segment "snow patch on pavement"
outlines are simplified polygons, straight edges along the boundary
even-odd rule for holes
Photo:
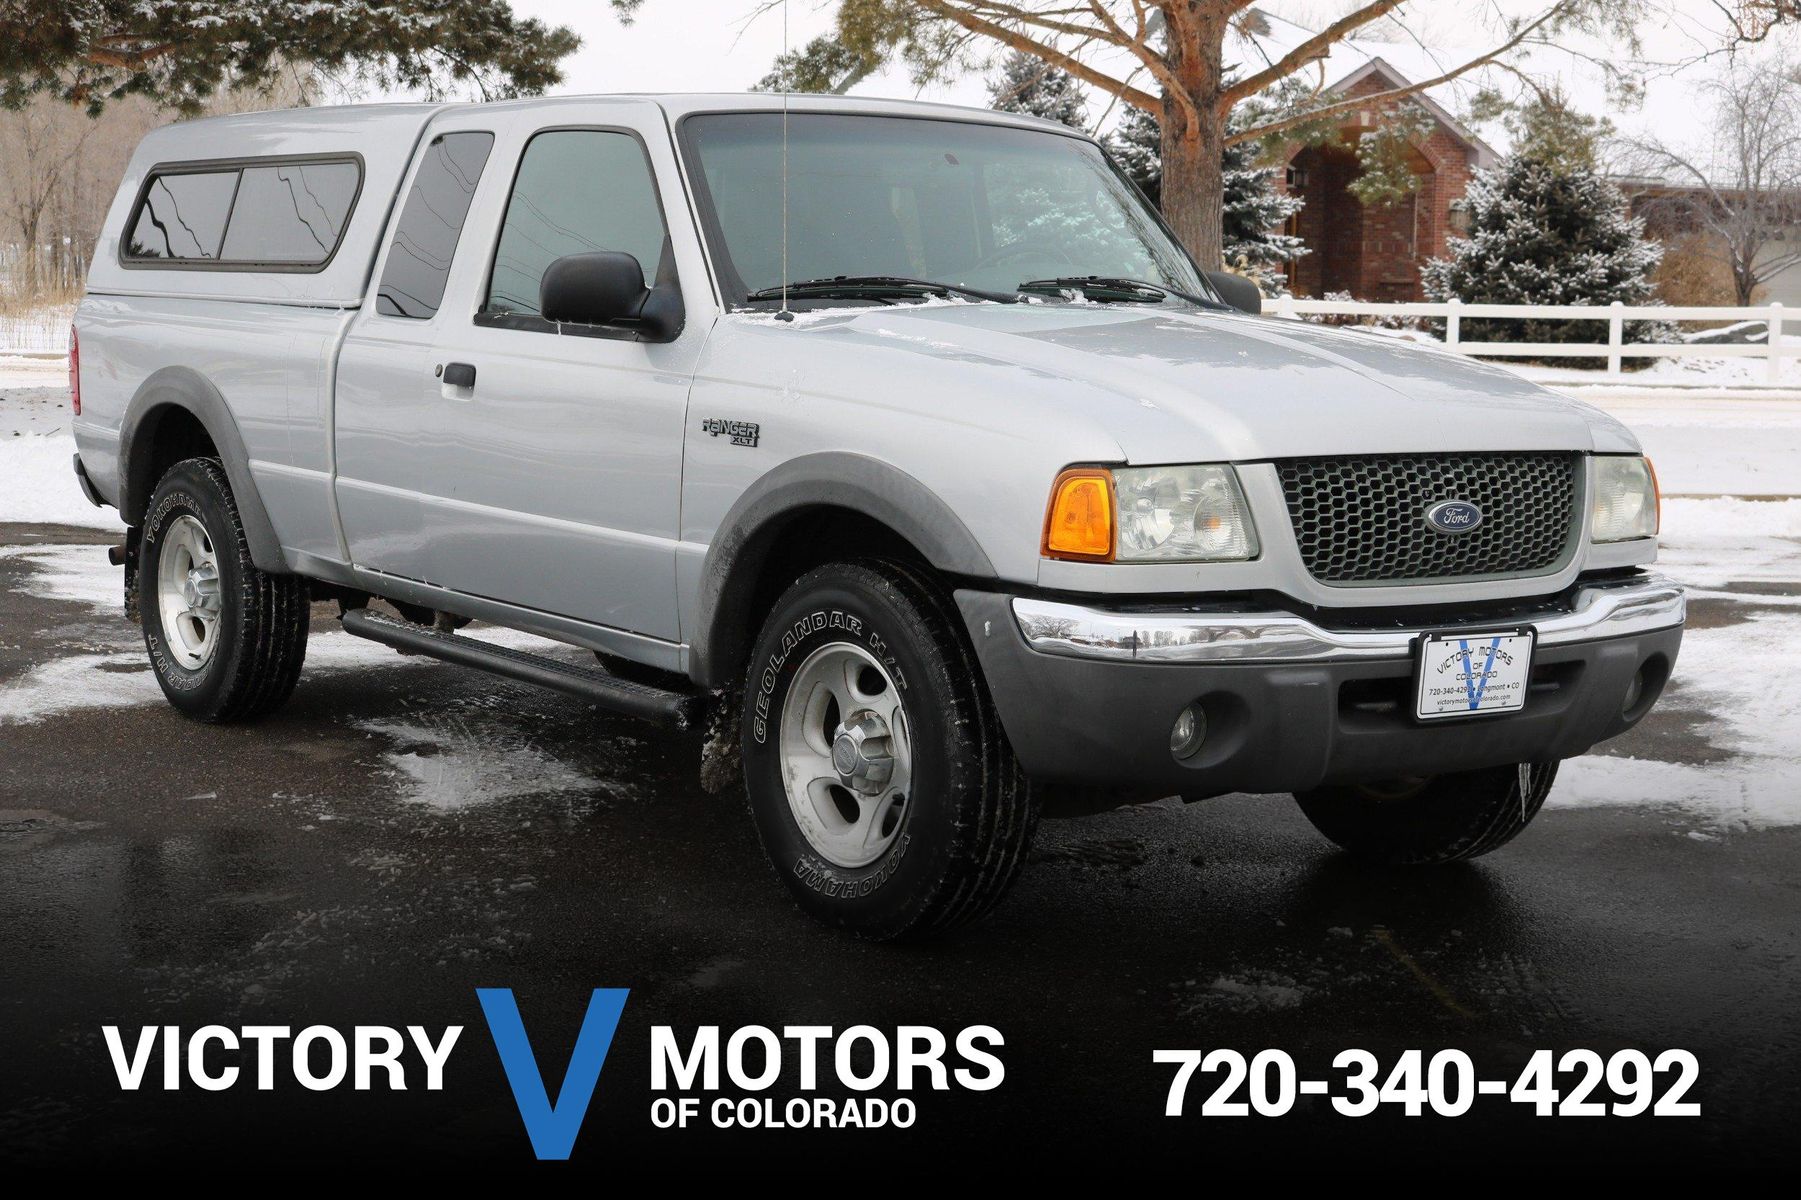
[[[1741,624],[1686,632],[1672,687],[1663,701],[1710,714],[1699,730],[1712,744],[1735,755],[1729,760],[1703,765],[1592,755],[1566,762],[1547,803],[1554,808],[1667,806],[1715,830],[1761,829],[1801,824],[1801,744],[1796,727],[1801,715],[1801,613],[1757,613]]]
[[[518,738],[475,729],[457,720],[428,725],[402,720],[382,719],[357,723],[356,728],[394,740],[395,748],[384,753],[384,760],[400,779],[403,800],[446,813],[518,798],[592,790],[600,781]]]
[[[122,614],[123,600],[123,569],[112,565],[108,559],[106,547],[90,545],[60,545],[38,546],[0,546],[0,561],[15,560],[29,563],[32,571],[29,582],[10,589],[17,593],[87,604],[97,612],[112,615]]]
[[[1290,977],[1268,971],[1256,970],[1237,975],[1221,975],[1192,997],[1184,1009],[1184,1014],[1189,1015],[1205,1011],[1244,1013],[1280,1011],[1299,1007],[1309,994]]]
[[[143,649],[126,652],[71,655],[31,669],[22,677],[0,686],[0,725],[37,723],[49,717],[79,709],[124,707],[160,701],[162,697]]]

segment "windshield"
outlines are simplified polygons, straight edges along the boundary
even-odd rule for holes
[[[1006,293],[1026,282],[1089,276],[1142,280],[1210,297],[1191,260],[1092,142],[1055,133],[947,120],[799,113],[788,115],[788,247],[784,273],[781,213],[783,114],[777,112],[708,114],[685,120],[681,133],[691,163],[698,163],[699,199],[728,302],[735,305],[783,284],[838,277],[898,277]]]

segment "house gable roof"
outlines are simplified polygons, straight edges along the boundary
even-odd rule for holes
[[[1493,166],[1500,156],[1491,146],[1464,125],[1426,92],[1421,91],[1407,97],[1423,108],[1455,137],[1470,147],[1474,168],[1483,169]],[[1381,57],[1374,57],[1324,90],[1330,93],[1343,94],[1370,77],[1377,75],[1391,90],[1410,86],[1414,83]]]

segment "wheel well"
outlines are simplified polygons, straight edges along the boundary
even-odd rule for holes
[[[141,428],[130,451],[127,512],[141,514],[147,508],[150,496],[165,473],[176,464],[190,458],[219,458],[219,452],[211,436],[200,420],[188,409],[172,404],[160,407],[146,417],[147,428]]]
[[[812,506],[793,511],[757,530],[738,557],[738,573],[722,594],[720,609],[713,620],[706,658],[710,682],[718,686],[740,674],[757,633],[780,597],[794,581],[811,569],[830,562],[877,558],[905,561],[931,569],[924,555],[906,538],[881,521],[855,510],[836,506]]]

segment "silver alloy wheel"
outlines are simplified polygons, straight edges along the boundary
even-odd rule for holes
[[[164,534],[157,575],[157,594],[159,613],[169,653],[181,667],[192,672],[202,669],[210,659],[217,645],[222,597],[216,553],[205,528],[194,516],[184,514],[174,520]]]
[[[780,716],[779,748],[785,788],[796,823],[812,848],[834,866],[860,868],[880,858],[898,836],[909,795],[912,761],[910,735],[904,704],[890,673],[870,652],[850,643],[832,643],[813,652],[799,667]]]

